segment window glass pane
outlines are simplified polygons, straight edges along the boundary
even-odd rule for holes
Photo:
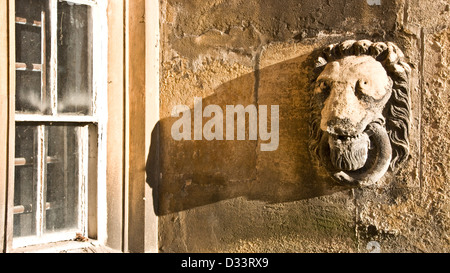
[[[42,46],[41,39],[41,28],[35,26],[17,23],[16,24],[16,62],[30,64],[41,64],[41,50]],[[31,20],[27,18],[23,19],[29,22]]]
[[[48,104],[46,97],[45,79],[43,76],[47,71],[43,71],[45,60],[43,60],[45,45],[42,41],[42,33],[45,27],[42,17],[45,12],[45,1],[39,0],[16,0],[16,22],[15,26],[16,40],[16,111],[20,113],[45,113]]]
[[[79,200],[80,186],[80,167],[81,162],[79,153],[81,146],[80,146],[82,127],[70,126],[48,126],[46,131],[48,142],[46,194],[46,198],[49,208],[46,212],[46,217],[45,232],[51,232],[78,227],[78,217],[80,204]]]
[[[58,7],[58,108],[59,113],[67,113],[87,115],[92,115],[92,37],[90,7],[85,5],[78,5],[66,2],[59,2]]]
[[[46,4],[49,1],[43,0],[16,0],[15,2],[16,16],[23,18],[27,18],[29,23],[30,22],[35,21],[40,21],[41,19],[41,12],[44,8]]]
[[[36,164],[37,156],[37,127],[33,126],[16,126],[16,140],[15,153],[16,157],[15,164],[14,201],[14,236],[16,237],[36,235],[36,207],[37,201],[36,197],[37,189],[36,182],[37,168]]]
[[[87,180],[88,136],[88,130],[86,126],[64,125],[34,126],[16,125],[16,146],[14,204],[14,237],[34,236],[70,230],[82,230],[84,223],[81,217],[84,215],[82,205],[86,206],[85,198],[85,185]]]
[[[23,113],[41,113],[45,111],[46,105],[42,100],[41,87],[41,72],[23,71],[16,71],[16,112]]]

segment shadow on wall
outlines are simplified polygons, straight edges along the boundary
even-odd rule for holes
[[[347,189],[337,185],[312,161],[308,148],[309,124],[309,101],[307,73],[307,56],[302,56],[263,68],[253,73],[247,74],[219,86],[212,95],[202,99],[203,110],[208,105],[218,105],[223,110],[224,124],[223,140],[190,140],[175,141],[171,134],[172,125],[180,118],[164,118],[154,127],[147,166],[148,182],[154,193],[154,208],[157,215],[164,215],[239,197],[271,203],[289,202],[331,194]],[[226,140],[226,105],[241,105],[245,107],[252,104],[269,106],[267,118],[270,123],[270,105],[279,105],[279,145],[276,151],[261,151],[261,144],[271,142],[261,140],[258,134],[258,140],[249,140],[248,114],[246,118],[246,140]],[[192,139],[194,134],[194,111],[191,106],[191,123]],[[203,118],[203,125],[212,118]]]

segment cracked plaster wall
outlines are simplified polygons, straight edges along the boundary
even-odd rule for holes
[[[161,58],[160,158],[159,201],[154,207],[159,217],[159,251],[164,252],[367,252],[366,245],[371,241],[379,241],[382,252],[446,252],[450,251],[449,162],[450,137],[449,132],[450,2],[446,0],[393,0],[371,1],[349,0],[258,0],[163,0],[161,4]],[[376,41],[391,41],[400,46],[413,70],[411,85],[413,115],[411,133],[410,158],[397,175],[387,174],[378,188],[344,188],[336,185],[312,162],[308,150],[308,95],[307,91],[308,55],[321,46],[348,39],[368,39]],[[260,152],[261,141],[173,141],[170,131],[175,119],[169,116],[174,105],[183,104],[193,108],[194,97],[203,97],[203,105],[216,104],[225,109],[225,105],[280,105],[280,145],[276,152]]]

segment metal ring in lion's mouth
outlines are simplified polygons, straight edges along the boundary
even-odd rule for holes
[[[370,185],[376,183],[386,172],[388,170],[392,155],[392,150],[390,140],[386,130],[382,125],[376,122],[372,122],[367,128],[365,132],[368,136],[370,140],[370,146],[375,148],[370,150],[365,161],[365,165],[360,168],[355,170],[344,170],[336,167],[336,164],[333,164],[331,160],[331,154],[328,133],[324,133],[321,140],[319,153],[325,168],[332,175],[334,179],[343,184],[350,185]]]

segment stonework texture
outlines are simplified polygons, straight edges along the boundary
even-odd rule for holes
[[[158,189],[159,198],[154,207],[159,217],[159,252],[369,252],[367,246],[370,241],[379,242],[381,252],[450,252],[450,178],[450,135],[449,131],[450,83],[450,2],[446,0],[389,0],[373,1],[351,0],[227,0],[163,0],[161,4],[161,54],[159,146],[156,153],[160,157]],[[374,187],[349,187],[336,184],[313,159],[308,149],[309,125],[309,57],[313,51],[329,44],[350,40],[391,41],[400,47],[412,71],[410,84],[412,109],[409,158],[397,173],[387,173]],[[178,119],[171,116],[172,107],[184,104],[193,109],[194,97],[203,97],[203,107],[213,104],[225,109],[227,105],[279,105],[279,145],[277,151],[265,152],[260,150],[262,139],[241,141],[199,140],[174,141],[171,135],[171,126]]]

